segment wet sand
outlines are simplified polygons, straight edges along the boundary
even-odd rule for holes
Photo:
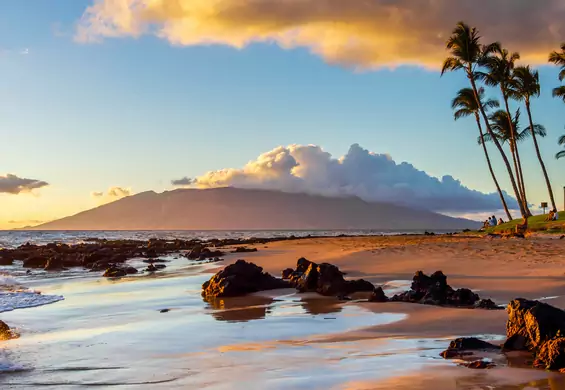
[[[64,295],[64,301],[41,307],[2,313],[2,319],[18,328],[23,337],[3,345],[8,362],[22,369],[0,375],[0,384],[6,387],[80,388],[91,385],[135,388],[284,389],[474,389],[565,389],[565,376],[525,368],[500,356],[490,356],[499,366],[489,370],[470,370],[438,356],[452,338],[474,334],[496,342],[504,339],[506,311],[469,310],[400,303],[339,302],[312,294],[300,295],[291,290],[275,290],[240,298],[203,302],[199,294],[199,285],[220,267],[242,258],[262,266],[266,271],[279,276],[282,269],[295,266],[297,258],[336,264],[352,278],[363,278],[383,287],[388,295],[407,289],[415,271],[433,272],[442,269],[453,287],[468,287],[502,305],[516,297],[536,299],[547,298],[548,303],[565,309],[565,240],[541,237],[525,240],[446,236],[401,236],[393,237],[327,238],[277,242],[256,246],[259,252],[227,255],[224,263],[190,266],[184,258],[173,258],[164,272],[109,281],[94,275],[55,275],[49,279],[39,278],[29,285],[46,293]],[[164,307],[171,311],[159,313]]]

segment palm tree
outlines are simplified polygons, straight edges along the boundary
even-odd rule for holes
[[[556,159],[564,158],[565,156],[565,150],[563,150],[559,152],[555,155]],[[565,134],[558,139],[558,144],[562,146],[564,146],[565,144]]]
[[[509,108],[509,100],[511,93],[511,88],[514,83],[513,72],[515,62],[520,59],[519,53],[510,53],[497,42],[484,47],[483,50],[483,56],[479,59],[479,63],[484,66],[486,71],[478,71],[475,76],[479,79],[484,81],[486,85],[494,87],[499,87],[502,94],[505,105],[510,133],[513,139],[516,137],[515,130],[512,123],[512,115]],[[528,207],[525,185],[519,152],[515,138],[512,143],[516,146],[512,150],[513,157],[515,162],[516,176],[518,182],[518,186],[522,196],[521,197],[526,213],[531,216]]]
[[[494,144],[500,152],[510,177],[510,180],[520,208],[521,214],[524,219],[524,223],[527,224],[527,215],[512,170],[511,166],[505,154],[501,145],[490,126],[485,109],[480,101],[478,89],[476,83],[475,74],[479,61],[482,57],[482,53],[479,34],[476,28],[472,28],[460,21],[453,31],[447,42],[446,47],[450,52],[450,56],[446,58],[443,65],[441,74],[450,71],[463,70],[468,78],[480,112],[486,125],[487,132],[493,139]]]
[[[454,109],[454,119],[457,120],[464,117],[474,116],[479,130],[479,138],[481,142],[487,163],[490,172],[499,195],[504,209],[510,222],[512,218],[505,199],[493,169],[486,145],[483,131],[479,114],[480,109],[472,89],[470,88],[463,88],[458,92],[456,97],[452,100],[452,109]],[[481,105],[486,108],[498,108],[499,104],[497,100],[490,99],[485,102],[483,101],[485,92],[483,88],[479,88],[478,93]]]
[[[556,65],[561,67],[559,75],[559,80],[562,81],[565,79],[565,42],[561,46],[560,51],[554,51],[550,53],[548,61]],[[565,103],[565,86],[554,88],[552,93],[553,97],[560,97]]]
[[[535,130],[536,125],[533,122],[531,110],[531,98],[540,96],[539,72],[531,69],[530,66],[519,66],[514,69],[514,82],[512,94],[515,99],[524,101],[529,121],[529,127],[537,156],[546,182],[546,184],[553,209],[557,211],[557,209],[552,188],[544,162],[540,152]]]

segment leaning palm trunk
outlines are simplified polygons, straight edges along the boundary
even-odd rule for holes
[[[483,148],[488,167],[496,187],[502,203],[504,209],[509,221],[512,221],[512,217],[510,213],[502,191],[499,184],[492,166],[491,162],[486,145],[479,115],[475,113],[477,124],[479,129],[480,135],[481,144]]]
[[[507,95],[503,87],[501,85],[501,90],[505,104],[507,114],[510,128],[511,136],[511,150],[513,155],[518,188],[521,194],[521,198],[523,206],[525,212],[528,217],[532,216],[530,211],[528,205],[523,174],[519,152],[517,143],[516,130],[512,121],[512,115],[510,112]]]
[[[526,100],[525,104],[528,115],[530,126],[530,128],[536,153],[545,179],[548,190],[551,203],[554,210],[557,210],[553,192],[546,168],[541,155],[534,128],[531,112],[530,104],[529,100]]]
[[[527,223],[527,219],[528,217],[523,204],[519,189],[518,189],[511,166],[503,150],[501,145],[493,131],[491,127],[489,122],[488,117],[484,108],[480,102],[478,91],[475,80],[473,76],[473,71],[470,64],[466,70],[468,78],[470,82],[482,116],[485,122],[487,131],[491,137],[495,145],[501,154],[505,165],[509,174],[510,180],[520,209],[521,215],[523,218],[526,225]]]

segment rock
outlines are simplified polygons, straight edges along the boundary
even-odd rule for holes
[[[288,269],[283,270],[281,275],[283,280],[287,280],[291,278],[291,277],[294,272],[295,271],[291,268],[286,268]]]
[[[14,335],[11,330],[9,326],[4,322],[0,320],[0,340],[4,340],[2,341],[8,340],[14,338]]]
[[[494,363],[488,361],[482,360],[477,360],[477,361],[461,363],[460,365],[468,368],[475,369],[488,369],[492,368],[496,366]]]
[[[445,359],[450,359],[459,358],[467,356],[471,356],[475,354],[473,352],[456,350],[457,349],[448,349],[440,353],[440,356],[444,358]]]
[[[23,265],[24,268],[43,268],[47,265],[48,259],[42,256],[33,255],[24,260]]]
[[[502,307],[498,305],[490,299],[481,299],[475,303],[474,307],[477,308],[491,310],[504,310],[504,307]]]
[[[50,258],[47,262],[47,263],[44,269],[48,271],[57,271],[64,270],[63,263],[61,259],[59,258]]]
[[[13,263],[14,258],[12,254],[12,253],[5,249],[0,249],[0,265],[5,265],[3,266],[12,265]]]
[[[130,275],[131,274],[137,274],[138,272],[138,270],[136,268],[132,267],[126,267],[122,269],[126,272],[126,274]]]
[[[243,260],[238,260],[237,262],[226,267],[215,275],[208,281],[203,284],[202,296],[207,297],[234,297],[265,290],[270,290],[291,287],[290,283],[276,278],[269,274],[264,272],[262,268],[252,263],[249,263]]]
[[[122,277],[127,275],[127,273],[124,269],[115,267],[110,267],[112,268],[108,268],[103,275],[105,277],[113,278]]]
[[[435,305],[444,305],[460,307],[475,307],[476,302],[480,300],[479,296],[468,289],[463,288],[455,290],[447,284],[447,277],[441,271],[437,271],[431,275],[428,276],[421,271],[417,271],[414,276],[410,291],[395,295],[391,299],[391,301],[410,302],[415,303]]]
[[[162,309],[158,312],[162,313],[166,313],[170,311],[170,309]]]
[[[509,315],[506,327],[507,339],[504,345],[504,349],[509,350],[526,350],[535,352],[547,341],[565,334],[565,311],[554,307],[545,303],[518,298],[510,302],[507,309]]]
[[[155,272],[159,269],[153,264],[149,264],[149,266],[147,267],[145,271],[150,272]]]
[[[559,370],[565,368],[565,337],[561,337],[547,341],[542,344],[537,352],[536,359],[533,367],[550,370]]]
[[[369,302],[381,302],[379,303],[387,302],[390,300],[389,299],[385,294],[382,288],[383,287],[378,287],[373,290],[373,292],[369,298]]]
[[[187,257],[188,259],[192,259],[194,260],[199,259],[203,248],[203,246],[199,244],[196,244],[193,249],[188,253]]]
[[[297,269],[291,273],[291,268],[283,271],[290,281],[299,292],[316,292],[322,295],[329,296],[346,296],[355,292],[370,292],[374,290],[374,286],[369,282],[361,279],[359,280],[349,281],[344,279],[344,273],[339,270],[339,268],[334,265],[327,263],[318,264],[311,262],[304,258],[300,258],[297,262]]]
[[[466,338],[459,338],[452,341],[447,349],[466,350],[501,350],[500,346],[499,346],[486,342],[474,337],[470,337]]]
[[[257,252],[257,248],[238,247],[237,247],[234,251],[230,252],[233,253],[246,253]]]

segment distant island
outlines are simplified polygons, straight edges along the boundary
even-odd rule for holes
[[[67,217],[30,228],[30,230],[327,230],[350,229],[403,230],[433,230],[477,228],[478,222],[451,217],[428,211],[412,209],[388,203],[367,202],[355,197],[332,197],[265,190],[226,188],[212,189],[181,189],[159,193],[150,191],[127,197],[111,203]]]

